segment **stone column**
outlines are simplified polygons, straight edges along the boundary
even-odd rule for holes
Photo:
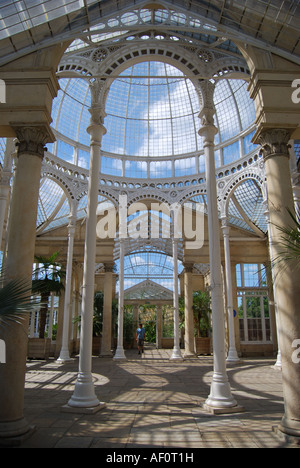
[[[172,355],[170,359],[173,360],[183,360],[181,353],[180,346],[179,320],[179,304],[178,281],[178,239],[172,239],[173,249],[173,297],[174,319],[174,346]]]
[[[112,310],[113,288],[113,274],[114,262],[110,263],[105,263],[104,292],[103,317],[103,324],[100,357],[112,357],[112,344],[111,340],[112,330]]]
[[[69,346],[70,336],[70,319],[72,303],[72,281],[73,259],[74,240],[76,228],[77,208],[77,201],[72,199],[68,228],[68,242],[67,265],[66,270],[65,293],[64,313],[63,326],[62,346],[58,360],[58,362],[66,362],[71,360],[70,355]]]
[[[49,128],[45,126],[33,126],[27,127],[19,125],[15,129],[18,140],[18,148],[16,169],[10,211],[7,242],[6,275],[6,280],[18,278],[28,281],[28,289],[31,290],[32,272],[34,257],[38,200],[41,172],[41,166],[46,143],[53,142],[54,138]],[[0,366],[0,439],[11,437],[20,437],[29,432],[30,428],[23,415],[24,397],[24,388],[26,365],[29,317],[25,318],[22,324],[13,323],[8,327],[1,329],[1,338],[6,342],[6,364]]]
[[[0,251],[1,249],[2,241],[5,218],[7,211],[7,207],[10,190],[10,182],[12,174],[13,154],[15,151],[15,143],[13,139],[7,139],[7,141],[5,153],[3,166],[1,174],[0,191]]]
[[[90,111],[91,115],[91,123],[87,130],[91,137],[91,156],[89,176],[88,199],[84,261],[82,311],[80,343],[79,371],[73,395],[68,403],[68,407],[85,408],[93,408],[97,410],[105,406],[99,402],[96,396],[93,382],[92,371],[92,338],[93,322],[95,278],[96,242],[97,209],[98,201],[99,177],[101,146],[102,138],[106,131],[103,122],[105,117],[103,95],[104,86],[105,82],[101,80],[95,80],[90,86],[92,97],[92,102]]]
[[[184,357],[194,357],[196,353],[195,352],[195,342],[194,325],[193,302],[193,266],[192,262],[191,264],[184,264],[185,269],[184,272],[184,286],[185,308],[185,348]]]
[[[207,195],[208,219],[211,289],[212,314],[213,326],[213,337],[214,369],[210,394],[206,402],[207,409],[216,408],[223,410],[237,406],[237,403],[232,396],[227,374],[226,367],[225,326],[221,258],[220,235],[220,228],[218,214],[215,162],[215,151],[214,138],[217,132],[214,122],[215,109],[213,100],[214,86],[211,82],[206,81],[200,83],[204,104],[202,110],[199,115],[202,121],[202,127],[198,134],[203,137],[204,141],[205,162],[206,168],[206,185]]]
[[[119,283],[119,289],[118,326],[118,339],[116,352],[113,360],[122,360],[126,359],[123,346],[123,333],[124,311],[124,270],[125,252],[125,248],[124,239],[119,239],[120,245],[120,260]]]
[[[285,249],[282,245],[282,234],[280,227],[291,228],[294,224],[287,210],[295,213],[294,200],[291,179],[289,160],[288,142],[290,138],[289,132],[284,129],[271,129],[263,132],[257,137],[257,142],[261,144],[264,157],[267,183],[268,206],[270,217],[270,228],[273,256],[273,264],[279,324],[279,337],[282,362],[283,389],[284,393],[285,413],[279,428],[285,434],[300,437],[300,367],[298,361],[294,356],[297,346],[297,342],[300,338],[300,317],[299,308],[300,286],[298,265],[296,261],[283,259],[282,253]]]
[[[233,313],[234,309],[233,304],[233,290],[231,272],[231,265],[230,242],[229,236],[230,232],[230,227],[229,229],[227,218],[222,218],[222,228],[224,241],[225,261],[226,279],[227,301],[228,320],[229,336],[229,349],[227,359],[228,362],[237,362],[240,360],[237,353],[236,348],[235,338],[234,319]]]
[[[274,268],[272,268],[271,274],[272,278],[273,288],[274,303],[275,311],[276,325],[277,337],[278,349],[276,362],[274,366],[275,369],[282,369],[281,352],[280,347],[279,324],[278,309],[277,305],[276,292],[276,281]],[[268,207],[268,201],[264,204],[266,205],[265,214],[266,219],[268,228],[269,250],[270,260],[272,263],[273,253],[273,248],[271,228],[270,215]]]

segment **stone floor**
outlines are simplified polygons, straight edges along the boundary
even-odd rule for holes
[[[212,357],[205,356],[180,362],[169,361],[171,351],[148,348],[141,359],[136,350],[126,351],[127,361],[119,362],[103,358],[93,358],[93,371],[96,393],[100,401],[106,402],[106,408],[94,415],[74,414],[65,413],[60,410],[72,395],[78,368],[78,359],[66,364],[59,364],[52,360],[28,362],[25,395],[25,417],[36,429],[32,436],[21,445],[25,448],[104,448],[117,450],[123,448],[186,448],[190,449],[203,448],[270,448],[291,447],[273,429],[281,419],[283,412],[283,400],[281,378],[281,372],[272,368],[274,361],[265,359],[245,359],[238,365],[227,367],[233,395],[245,411],[237,414],[215,415],[207,413],[202,407],[209,393],[213,362]]]

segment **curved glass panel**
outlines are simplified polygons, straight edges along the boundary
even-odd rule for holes
[[[151,281],[163,287],[172,291],[174,286],[173,283],[173,258],[162,252],[139,252],[125,256],[124,271],[124,276],[125,290],[130,288],[142,282],[146,279]],[[181,261],[178,261],[179,275],[183,270],[183,266]],[[119,271],[119,259],[116,262],[117,271]]]
[[[194,155],[203,151],[203,142],[197,131],[200,127],[199,114],[199,99],[193,84],[176,68],[168,64],[159,62],[141,62],[127,69],[114,80],[109,91],[106,106],[106,116],[104,124],[107,130],[102,142],[102,151],[108,155],[103,158],[101,173],[118,176],[145,178],[150,177],[159,178],[163,172],[164,178],[174,176],[186,176],[196,173],[197,164]],[[89,168],[89,151],[90,137],[87,131],[90,121],[89,109],[91,101],[88,81],[78,78],[62,78],[60,82],[61,90],[54,101],[52,115],[54,128],[57,132],[58,143],[48,148],[62,159],[85,168]],[[254,105],[248,94],[246,82],[242,80],[222,79],[216,83],[215,98],[216,113],[215,123],[219,131],[216,137],[216,167],[229,164],[254,149],[247,131],[251,132],[255,117]],[[148,168],[146,163],[131,159],[149,159],[172,158],[187,155],[187,160],[177,160],[173,168],[170,161],[154,162]],[[240,146],[239,137],[241,133],[245,134],[244,141]],[[126,156],[130,157],[123,166],[121,160]]]

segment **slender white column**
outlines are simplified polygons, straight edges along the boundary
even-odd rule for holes
[[[66,281],[64,309],[63,330],[62,342],[62,346],[58,360],[58,362],[66,362],[71,360],[69,349],[69,342],[70,320],[70,315],[72,303],[72,275],[73,259],[74,239],[75,235],[76,225],[77,204],[76,200],[72,200],[70,216],[69,215],[68,236],[68,249],[67,258],[66,277]]]
[[[93,381],[92,372],[92,334],[93,324],[95,273],[97,212],[100,159],[102,137],[106,131],[103,124],[105,114],[100,100],[104,83],[100,80],[97,80],[90,85],[92,96],[92,106],[90,110],[91,116],[91,125],[87,130],[91,137],[91,155],[89,176],[88,199],[84,261],[82,311],[80,346],[79,369],[77,380],[73,394],[68,403],[69,407],[86,408],[93,408],[103,406],[96,397]]]
[[[204,138],[204,147],[206,167],[206,182],[208,213],[209,247],[210,257],[211,290],[213,331],[214,369],[210,394],[206,402],[207,407],[222,409],[231,408],[237,406],[237,403],[233,397],[231,391],[226,370],[225,327],[221,262],[220,231],[218,211],[216,181],[215,164],[215,151],[214,138],[218,130],[214,125],[214,119],[215,109],[213,103],[213,86],[208,80],[205,84],[206,98],[210,104],[209,108],[203,107],[200,116],[203,125],[198,134]]]
[[[184,285],[185,307],[185,348],[184,357],[193,357],[196,355],[195,350],[194,326],[193,305],[193,285],[192,281],[193,269],[193,264],[185,264],[184,277]]]
[[[173,295],[174,319],[174,346],[172,355],[170,359],[173,360],[183,360],[180,348],[179,320],[179,304],[178,281],[178,239],[172,239],[173,247],[173,290],[174,288]]]
[[[124,312],[124,272],[125,250],[124,239],[120,238],[120,260],[119,283],[119,295],[118,326],[118,340],[116,352],[113,360],[122,360],[126,359],[123,346],[123,334]]]
[[[227,362],[236,362],[240,361],[237,352],[236,348],[235,335],[234,320],[233,311],[234,310],[233,303],[233,294],[231,270],[231,265],[230,242],[229,237],[230,229],[226,218],[222,218],[222,227],[224,242],[225,260],[226,278],[227,300],[228,319],[229,333],[229,349],[227,357]]]

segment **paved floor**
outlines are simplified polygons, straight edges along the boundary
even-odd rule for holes
[[[25,415],[30,423],[36,426],[36,432],[21,446],[36,448],[140,448],[144,447],[161,448],[268,448],[290,447],[272,429],[281,419],[283,411],[281,372],[272,368],[273,360],[260,359],[256,360],[245,359],[240,365],[228,367],[228,374],[234,396],[245,411],[237,414],[221,415],[212,415],[203,410],[202,406],[209,393],[212,371],[212,357],[201,357],[177,363],[169,361],[171,351],[147,349],[144,356],[139,358],[136,351],[126,351],[127,361],[117,362],[110,359],[93,358],[93,365],[96,393],[100,401],[108,403],[106,408],[94,415],[72,414],[62,412],[61,409],[72,395],[78,368],[78,360],[65,364],[58,364],[54,361],[34,361],[28,362],[25,397]]]

